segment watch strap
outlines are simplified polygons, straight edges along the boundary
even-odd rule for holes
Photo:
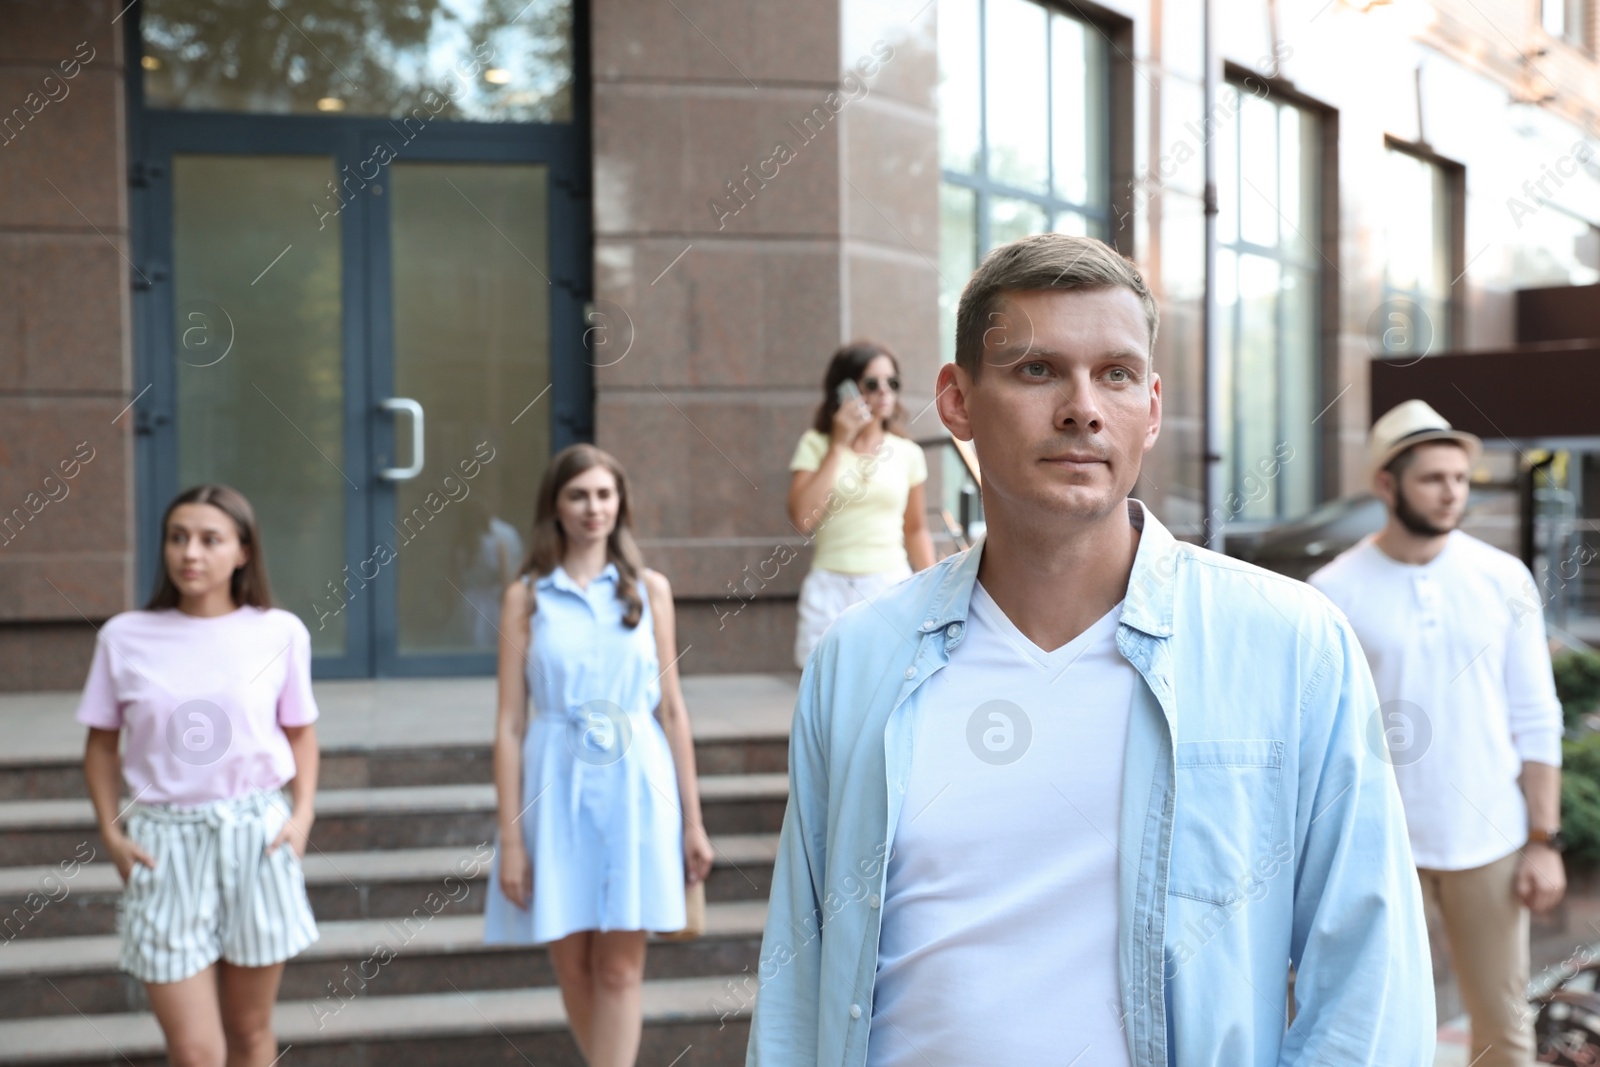
[[[1528,832],[1528,843],[1541,844],[1556,851],[1564,850],[1566,842],[1559,827],[1552,830],[1537,828],[1530,828]]]

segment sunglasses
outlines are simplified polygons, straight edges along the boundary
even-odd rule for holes
[[[901,379],[897,376],[892,376],[885,379],[881,379],[874,377],[867,377],[862,380],[863,390],[868,393],[874,393],[884,389],[894,392],[899,392],[901,387]]]

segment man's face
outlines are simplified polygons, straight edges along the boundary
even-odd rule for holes
[[[1441,536],[1454,530],[1460,523],[1468,497],[1470,466],[1466,451],[1460,446],[1446,442],[1434,442],[1413,446],[1409,464],[1401,474],[1398,483],[1390,472],[1380,472],[1377,487],[1397,520],[1412,533],[1421,537]]]
[[[956,437],[974,442],[982,474],[985,507],[1091,521],[1122,505],[1138,478],[1142,457],[1158,438],[1161,414],[1160,380],[1150,367],[1150,340],[1143,307],[1132,290],[1117,288],[1009,292],[1004,295],[985,335],[984,365],[975,379],[954,363],[943,366],[938,379],[938,401],[941,419]]]

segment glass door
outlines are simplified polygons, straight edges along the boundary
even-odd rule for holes
[[[408,5],[332,3],[286,6],[272,0],[145,0],[125,12],[133,298],[139,603],[156,582],[162,510],[182,488],[219,481],[243,491],[256,509],[276,603],[307,623],[316,677],[493,673],[501,589],[521,565],[539,475],[551,451],[592,437],[592,367],[583,359],[583,316],[590,285],[586,9],[569,1]]]
[[[492,660],[498,643],[500,593],[520,570],[533,517],[534,495],[551,446],[551,338],[550,168],[537,163],[393,162],[385,170],[382,193],[368,199],[372,224],[372,379],[385,394],[378,403],[373,445],[379,467],[374,492],[378,539],[374,550],[389,563],[364,567],[377,578],[379,674],[429,672],[460,662]]]
[[[341,580],[350,505],[360,492],[360,456],[347,454],[344,435],[346,384],[343,369],[343,256],[338,239],[310,240],[305,227],[306,205],[316,200],[336,174],[334,156],[175,153],[171,159],[173,358],[169,368],[176,409],[175,460],[177,488],[218,481],[244,492],[256,510],[275,601],[301,614],[311,631],[314,655],[338,660],[349,655],[354,632],[339,599],[319,613]]]
[[[524,127],[434,129],[431,141],[373,167],[376,146],[396,139],[388,123],[170,114],[151,124],[143,150],[140,284],[135,304],[140,353],[136,373],[150,384],[134,405],[140,442],[141,600],[154,581],[161,511],[176,492],[203,481],[239,488],[255,505],[276,603],[300,616],[311,632],[317,677],[493,673],[501,592],[523,563],[539,477],[551,451],[589,437],[592,383],[581,343],[588,242],[577,158],[558,137]]]

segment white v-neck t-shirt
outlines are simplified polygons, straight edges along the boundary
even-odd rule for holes
[[[1118,831],[1126,736],[1137,673],[1115,647],[1121,604],[1063,647],[1046,653],[1020,632],[979,583],[974,586],[965,639],[952,650],[951,660],[913,695],[914,747],[904,804],[889,857],[867,1067],[967,1067],[973,1063],[1128,1065],[1118,986]]]

